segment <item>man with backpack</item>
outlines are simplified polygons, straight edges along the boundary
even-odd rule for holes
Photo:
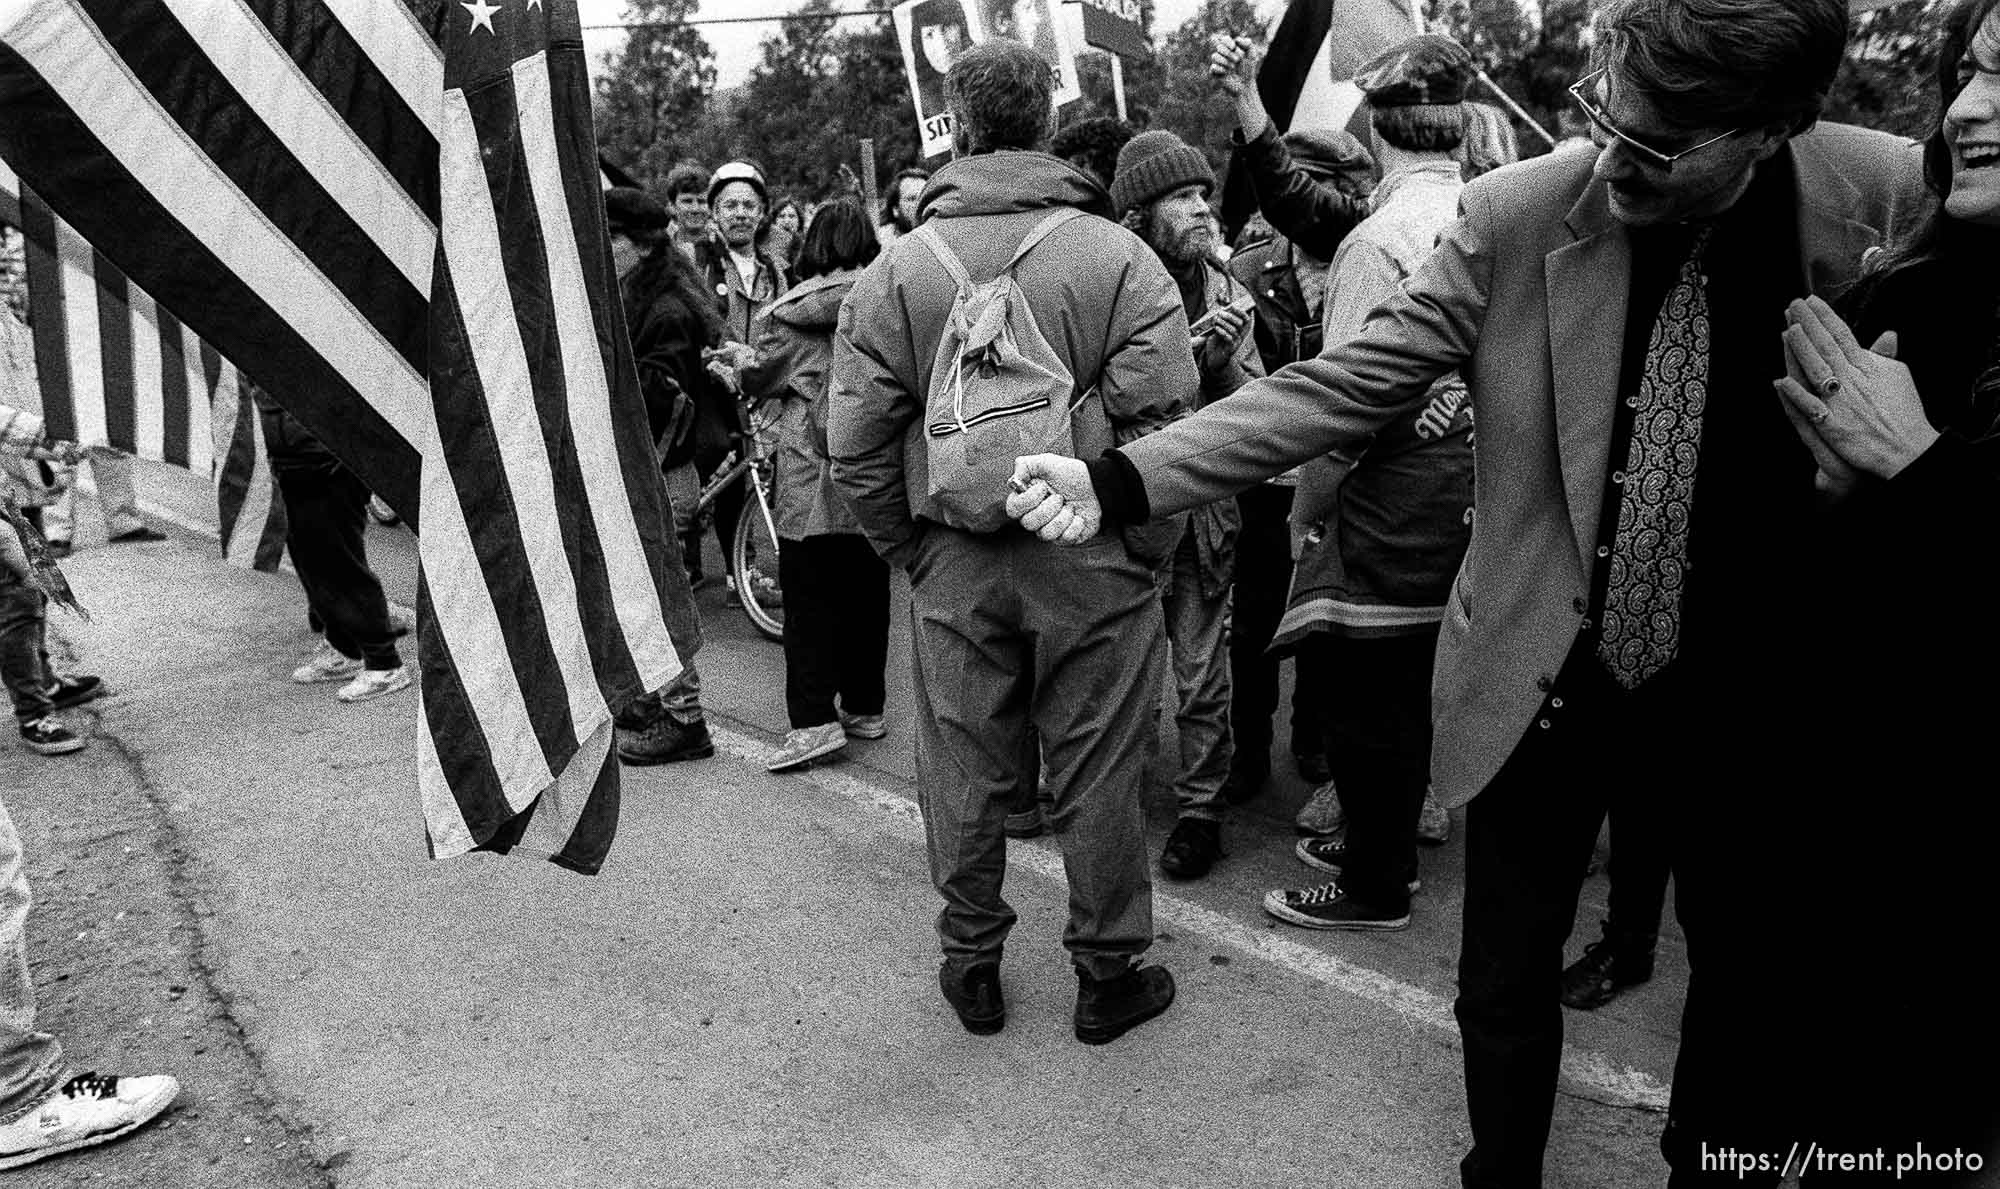
[[[951,65],[945,93],[957,126],[954,160],[934,176],[922,197],[918,230],[889,246],[843,302],[836,337],[828,423],[832,476],[877,552],[909,573],[917,716],[916,764],[934,882],[943,897],[941,991],[968,1031],[991,1034],[1006,1021],[998,967],[1015,914],[1000,894],[1005,865],[1004,820],[1035,754],[1025,741],[1035,730],[1047,765],[1048,825],[1062,847],[1071,888],[1065,943],[1080,977],[1074,1031],[1084,1043],[1104,1043],[1167,1009],[1175,990],[1168,971],[1136,964],[1154,937],[1141,805],[1161,663],[1152,574],[1180,532],[1141,525],[1081,551],[1052,546],[1011,524],[1003,507],[1014,456],[1056,447],[1090,456],[1164,426],[1192,405],[1198,385],[1183,305],[1171,277],[1141,240],[1113,223],[1106,191],[1068,163],[1039,151],[1053,130],[1052,69],[1027,46],[997,38],[969,49]]]

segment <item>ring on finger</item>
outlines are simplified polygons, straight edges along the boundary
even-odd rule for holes
[[[1824,404],[1809,414],[1810,423],[1819,426],[1831,418],[1831,409]]]
[[[1819,391],[1822,396],[1829,399],[1838,396],[1842,388],[1841,383],[1837,377],[1830,376],[1819,384]]]

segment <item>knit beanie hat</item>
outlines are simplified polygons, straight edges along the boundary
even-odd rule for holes
[[[710,179],[707,193],[708,203],[712,206],[723,188],[733,182],[744,182],[750,185],[768,207],[769,195],[763,172],[755,164],[739,160],[729,162],[717,169]]]
[[[1215,183],[1213,171],[1203,155],[1170,131],[1152,130],[1133,137],[1118,153],[1116,168],[1110,187],[1110,196],[1120,213],[1151,202],[1184,186],[1198,183],[1212,193]]]
[[[1463,126],[1462,102],[1478,70],[1469,52],[1452,38],[1439,34],[1425,34],[1403,41],[1373,58],[1357,70],[1353,81],[1371,107],[1378,110],[1400,107],[1422,109],[1416,114],[1420,123],[1435,123],[1440,127]]]
[[[613,233],[625,232],[639,239],[649,239],[652,234],[665,229],[672,223],[672,217],[664,205],[643,190],[633,187],[614,187],[603,192],[608,230]]]

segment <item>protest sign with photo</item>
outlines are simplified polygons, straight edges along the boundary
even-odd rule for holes
[[[898,35],[918,121],[921,151],[928,158],[950,151],[954,127],[944,99],[944,78],[955,55],[974,40],[974,18],[965,0],[905,0],[892,9],[892,18]]]

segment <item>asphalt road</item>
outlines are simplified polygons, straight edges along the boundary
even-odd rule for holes
[[[180,1074],[185,1100],[144,1134],[15,1175],[21,1186],[926,1186],[991,1185],[1434,1187],[1452,1185],[1467,1139],[1451,1000],[1461,885],[1458,845],[1428,850],[1412,929],[1382,936],[1311,933],[1275,924],[1258,907],[1264,889],[1314,881],[1291,855],[1290,816],[1306,794],[1278,741],[1280,780],[1225,828],[1229,857],[1204,882],[1155,884],[1159,937],[1151,958],[1176,972],[1181,997],[1169,1014],[1107,1047],[1082,1047],[1069,1033],[1075,986],[1059,944],[1064,898],[1056,852],[1042,841],[1016,847],[1007,893],[1023,919],[1008,947],[1009,1025],[995,1038],[968,1036],[936,995],[932,889],[912,799],[908,654],[900,617],[891,649],[890,737],[800,776],[770,776],[761,763],[783,731],[782,656],[710,587],[700,593],[709,641],[700,657],[720,754],[700,764],[627,771],[620,835],[605,873],[591,880],[527,858],[427,859],[413,778],[413,696],[348,707],[286,676],[311,644],[295,579],[225,568],[201,530],[215,518],[201,483],[144,467],[140,486],[172,540],[83,549],[64,566],[95,619],[55,623],[79,667],[104,675],[116,692],[76,719],[95,733],[90,751],[58,761],[0,746],[0,787],[25,836],[38,897],[29,936],[47,1026],[88,1066]],[[1683,987],[1681,939],[1670,925],[1656,980],[1596,1014],[1573,1015],[1548,1184],[1589,1189],[1663,1182],[1655,1147]],[[392,594],[414,594],[414,540],[382,529],[370,545]],[[1600,875],[1587,884],[1572,953],[1595,934],[1606,888]],[[1150,846],[1171,826],[1171,802],[1156,781]]]

